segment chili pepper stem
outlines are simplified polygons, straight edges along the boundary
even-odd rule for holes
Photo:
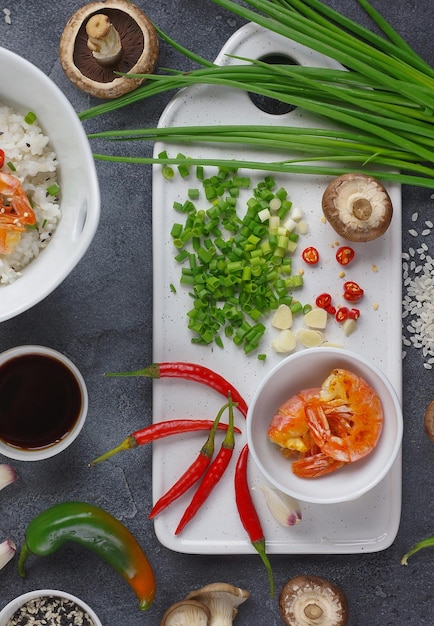
[[[19,576],[23,579],[26,575],[25,567],[25,563],[27,559],[31,554],[31,552],[28,547],[26,543],[24,543],[21,550],[19,555],[17,567]]]
[[[268,556],[266,552],[266,548],[265,539],[260,540],[251,542],[253,546],[260,556],[267,571],[268,576],[269,580],[270,590],[270,595],[273,599],[274,595],[274,579],[271,565]]]
[[[159,369],[157,364],[151,364],[151,365],[143,369],[131,371],[121,372],[108,372],[104,373],[104,377],[139,377],[137,376],[152,378],[156,378],[156,379],[160,378],[160,374]]]
[[[402,557],[401,562],[402,565],[407,565],[408,558],[420,550],[425,548],[428,547],[434,547],[434,537],[430,537],[417,543]]]
[[[108,451],[91,461],[87,466],[91,467],[95,466],[98,463],[107,459],[122,451],[132,449],[137,447],[137,442],[135,438],[130,435],[125,439],[116,447]]]

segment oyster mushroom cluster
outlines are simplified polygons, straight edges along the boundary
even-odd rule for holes
[[[249,592],[227,583],[212,583],[190,593],[182,600],[169,607],[164,614],[160,622],[160,626],[231,626],[238,612],[238,606],[247,600],[250,596]]]

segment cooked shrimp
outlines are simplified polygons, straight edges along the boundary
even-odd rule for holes
[[[306,418],[305,408],[308,402],[312,399],[319,396],[321,388],[310,388],[301,391],[290,398],[278,408],[277,412],[272,419],[268,431],[268,436],[270,440],[283,448],[286,452],[291,451],[306,453],[310,450],[311,442],[308,424]]]
[[[304,390],[288,399],[278,410],[272,419],[268,431],[269,440],[278,445],[283,455],[287,457],[293,457],[298,454],[292,464],[292,470],[297,476],[305,478],[315,478],[334,471],[346,464],[361,459],[374,449],[381,434],[383,422],[383,410],[379,397],[366,381],[348,370],[334,369],[319,388],[312,388]]]
[[[310,455],[300,459],[295,460],[292,464],[292,470],[294,474],[302,478],[314,478],[333,472],[341,467],[346,463],[336,460],[320,451],[315,454]]]
[[[305,407],[306,419],[313,438],[323,453],[336,460],[345,463],[357,461],[371,452],[376,445],[381,434],[383,423],[383,411],[380,399],[374,390],[362,378],[347,370],[341,369],[335,369],[323,383],[319,398],[312,398]]]
[[[10,174],[0,171],[0,254],[9,254],[17,244],[19,240],[21,232],[25,231],[27,226],[34,225],[36,221],[36,217],[25,192],[18,178]]]

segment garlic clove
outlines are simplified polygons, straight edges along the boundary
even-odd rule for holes
[[[0,571],[14,556],[16,551],[16,547],[13,541],[9,539],[7,539],[0,543]]]
[[[0,490],[9,485],[13,483],[17,478],[17,474],[15,470],[11,465],[7,464],[0,464]]]
[[[267,506],[275,519],[282,525],[288,527],[296,525],[302,521],[302,514],[300,505],[298,501],[290,496],[276,489],[271,488],[267,486],[259,486],[258,489],[263,492]]]

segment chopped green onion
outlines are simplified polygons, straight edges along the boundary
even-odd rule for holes
[[[284,301],[294,305],[290,291],[303,285],[303,278],[299,275],[292,276],[292,261],[288,247],[291,234],[283,227],[280,219],[273,220],[269,211],[270,219],[262,221],[263,202],[267,207],[276,197],[274,192],[275,182],[269,175],[253,189],[253,196],[246,202],[246,210],[243,216],[238,215],[236,202],[228,202],[235,178],[237,188],[250,183],[250,179],[233,176],[234,172],[219,168],[217,175],[203,180],[202,185],[205,190],[214,189],[223,183],[219,199],[204,209],[196,207],[190,200],[174,203],[174,209],[185,216],[185,223],[173,222],[170,234],[176,251],[175,260],[182,264],[180,284],[188,287],[194,304],[187,315],[193,343],[201,345],[215,344],[223,348],[222,336],[229,338],[247,354],[257,351],[265,331],[264,319]],[[294,310],[302,310],[303,306],[297,301]],[[276,234],[269,235],[270,221]],[[272,249],[268,243],[271,236],[275,239]]]
[[[47,193],[52,196],[54,196],[58,195],[60,191],[60,187],[56,184],[54,184],[47,187]]]
[[[25,115],[24,120],[27,124],[31,125],[36,121],[37,117],[35,113],[31,111],[30,111]]]
[[[11,171],[16,171],[16,167],[14,165],[10,160],[8,163],[7,161],[7,165]]]

